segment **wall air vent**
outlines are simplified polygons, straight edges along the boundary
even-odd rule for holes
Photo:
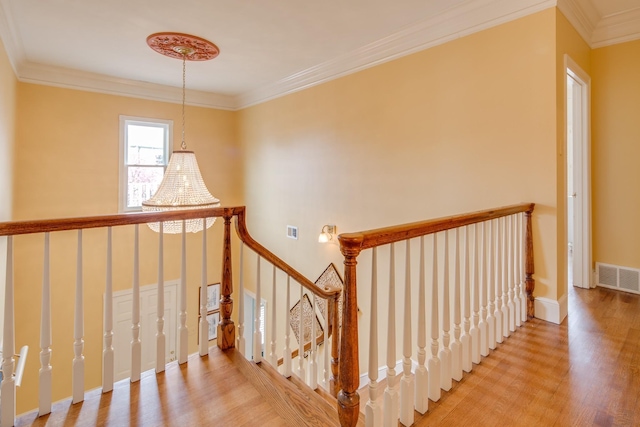
[[[597,285],[618,290],[635,293],[640,293],[640,270],[636,269],[601,263],[596,263]]]
[[[297,240],[298,238],[298,228],[294,226],[288,225],[287,226],[287,237],[293,239]]]

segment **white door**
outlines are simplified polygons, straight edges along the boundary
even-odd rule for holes
[[[132,289],[114,293],[113,301],[114,335],[113,344],[114,348],[115,382],[130,377],[131,360],[132,322]],[[155,368],[157,322],[157,285],[149,285],[140,288],[140,319],[141,361],[142,371]],[[166,282],[164,288],[165,298],[164,331],[166,338],[166,346],[165,361],[169,362],[176,359],[177,312],[177,282]]]
[[[249,360],[253,360],[253,346],[255,319],[255,295],[249,291],[245,291],[244,300],[244,333],[243,333],[245,340],[245,357]],[[266,301],[262,298],[261,308],[261,315],[260,330],[262,334],[262,353],[264,356],[265,327],[266,311]]]
[[[589,92],[590,80],[588,75],[566,55],[566,103],[567,107],[566,126],[566,144],[567,220],[567,257],[568,283],[578,287],[587,288],[591,287],[591,230],[590,175]]]

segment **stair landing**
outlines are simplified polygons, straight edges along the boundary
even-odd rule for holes
[[[264,367],[251,363],[234,350],[224,352],[213,346],[207,356],[202,358],[195,354],[189,357],[188,363],[181,365],[174,363],[168,364],[165,371],[157,375],[152,370],[142,374],[141,380],[135,383],[125,380],[115,383],[113,391],[103,394],[100,389],[87,392],[83,402],[72,405],[70,399],[54,404],[51,414],[39,418],[36,411],[20,416],[16,422],[16,426],[52,426],[71,425],[79,427],[88,426],[192,426],[201,425],[234,426],[339,426],[336,409],[310,389],[299,386],[279,375],[263,361]]]

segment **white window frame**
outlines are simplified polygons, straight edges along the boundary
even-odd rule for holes
[[[127,149],[127,125],[133,124],[163,127],[168,130],[165,134],[164,149],[164,170],[166,170],[171,152],[171,143],[173,140],[173,121],[162,119],[120,115],[119,118],[119,132],[120,136],[119,147],[119,199],[118,206],[119,212],[132,212],[141,211],[141,207],[127,207],[128,183],[128,167],[127,160],[128,156]]]

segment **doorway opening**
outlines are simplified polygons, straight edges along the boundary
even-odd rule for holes
[[[565,54],[566,86],[566,178],[567,200],[566,216],[567,260],[567,282],[575,287],[588,288],[592,287],[591,222],[591,190],[590,147],[590,77],[569,56]]]

